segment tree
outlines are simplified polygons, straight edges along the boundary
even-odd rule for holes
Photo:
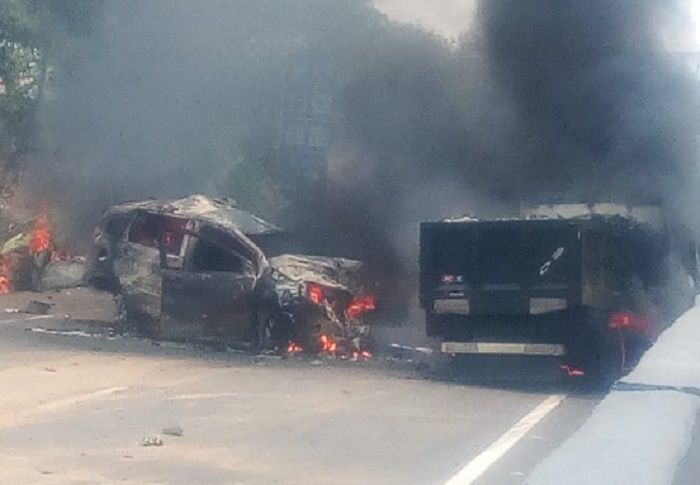
[[[73,38],[90,30],[101,12],[102,2],[83,0],[3,0],[0,4],[0,215],[13,194],[20,174],[36,145],[38,131],[35,121],[38,104],[49,77],[50,66],[62,63],[69,58],[70,44]]]

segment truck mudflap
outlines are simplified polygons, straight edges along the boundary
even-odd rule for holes
[[[443,342],[441,345],[442,352],[450,354],[485,354],[508,355],[522,355],[549,356],[560,357],[566,355],[566,347],[562,344],[538,343],[517,343],[495,342]]]

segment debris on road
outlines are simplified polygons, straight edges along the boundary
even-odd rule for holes
[[[162,429],[162,434],[179,437],[183,437],[184,431],[181,426],[177,425],[172,425],[174,426],[169,426]]]
[[[163,446],[164,442],[161,437],[157,435],[152,435],[154,436],[149,436],[144,438],[141,443],[141,446],[146,447],[155,446],[159,446],[157,447]]]
[[[25,311],[26,314],[44,315],[48,314],[50,309],[51,309],[51,305],[47,303],[42,302],[35,300],[30,300],[27,304]]]
[[[39,282],[39,286],[42,290],[70,288],[80,286],[83,282],[85,267],[85,258],[76,257],[68,260],[59,260],[49,262],[44,269]]]

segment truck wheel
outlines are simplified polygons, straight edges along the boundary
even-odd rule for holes
[[[606,391],[620,376],[621,372],[621,356],[619,352],[619,346],[616,342],[612,341],[604,334],[599,334],[595,343],[581,359],[582,365],[585,375],[578,385],[584,389],[595,391]]]

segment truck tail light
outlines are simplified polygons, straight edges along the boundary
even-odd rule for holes
[[[625,311],[621,312],[616,312],[612,314],[609,323],[609,328],[618,330],[622,329],[640,332],[647,332],[650,328],[650,323],[649,319],[641,315],[632,312]]]
[[[325,298],[325,294],[324,289],[321,285],[315,284],[307,284],[307,295],[312,302],[317,305],[322,304]]]

